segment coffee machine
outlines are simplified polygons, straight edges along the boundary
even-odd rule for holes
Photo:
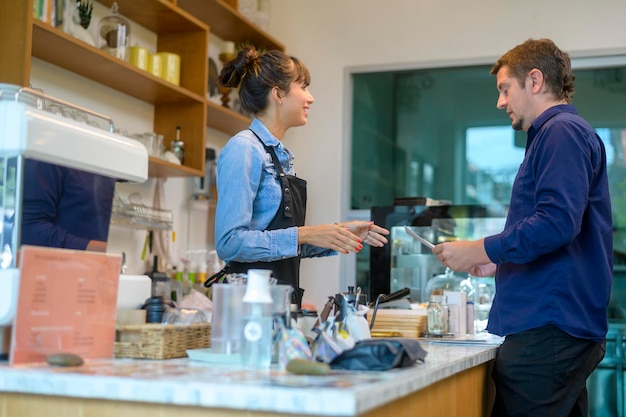
[[[17,303],[20,278],[20,271],[17,265],[17,254],[19,250],[22,207],[23,172],[24,160],[29,158],[132,182],[144,182],[148,177],[148,156],[146,148],[137,141],[114,133],[113,121],[108,117],[49,96],[35,90],[14,85],[0,84],[0,207],[2,211],[0,237],[0,356],[6,356]]]

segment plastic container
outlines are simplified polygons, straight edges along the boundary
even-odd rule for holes
[[[246,285],[226,284],[214,284],[212,287],[212,300],[213,304],[212,313],[211,349],[213,353],[230,354],[237,354],[241,353],[243,297],[246,289]]]

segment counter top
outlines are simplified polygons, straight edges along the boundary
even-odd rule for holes
[[[455,374],[487,362],[496,357],[497,343],[445,343],[423,340],[421,345],[428,353],[425,363],[419,363],[409,368],[384,372],[360,372],[334,371],[324,376],[299,376],[275,369],[262,372],[253,372],[236,365],[217,365],[188,359],[152,360],[119,359],[86,361],[82,367],[55,368],[42,364],[19,366],[0,365],[0,392],[25,393],[29,394],[204,407],[328,416],[356,416],[426,387]]]

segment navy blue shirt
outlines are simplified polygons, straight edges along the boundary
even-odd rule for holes
[[[485,248],[489,258],[498,265],[495,277],[496,293],[491,309],[487,328],[489,332],[499,335],[514,334],[551,323],[574,337],[599,341],[604,338],[608,329],[607,310],[611,290],[613,249],[612,220],[604,145],[589,124],[577,114],[573,105],[557,105],[547,110],[534,121],[529,129],[525,156],[513,185],[511,202],[503,233],[485,238]]]
[[[93,174],[78,170],[58,166],[38,161],[26,160],[24,174],[22,233],[21,243],[33,245],[85,250],[90,240],[107,241],[116,179]]]

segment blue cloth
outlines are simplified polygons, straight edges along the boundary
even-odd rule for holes
[[[588,123],[579,116],[573,105],[557,105],[547,110],[534,121],[528,131],[528,140],[525,156],[513,185],[510,207],[503,233],[485,238],[484,245],[489,258],[498,265],[495,278],[496,292],[491,309],[487,328],[489,332],[500,335],[510,335],[551,323],[572,336],[600,342],[608,331],[607,308],[611,291],[613,250],[612,219],[604,144]]]
[[[262,144],[250,130],[244,130],[233,136],[219,154],[217,165],[217,186],[218,200],[216,210],[215,233],[216,250],[221,260],[244,262],[262,261],[268,262],[297,256],[300,249],[302,257],[313,257],[333,255],[338,253],[328,249],[307,245],[297,246],[297,227],[266,231],[265,229],[273,219],[280,205],[282,194],[279,181],[271,157],[265,150]],[[278,139],[273,136],[262,122],[255,118],[250,126],[259,136],[266,145],[273,147],[285,173],[291,175],[296,175],[293,164],[294,156]]]
[[[78,170],[62,167],[39,161],[25,160],[24,176],[23,209],[21,244],[85,250],[90,240],[107,241],[116,180]]]

